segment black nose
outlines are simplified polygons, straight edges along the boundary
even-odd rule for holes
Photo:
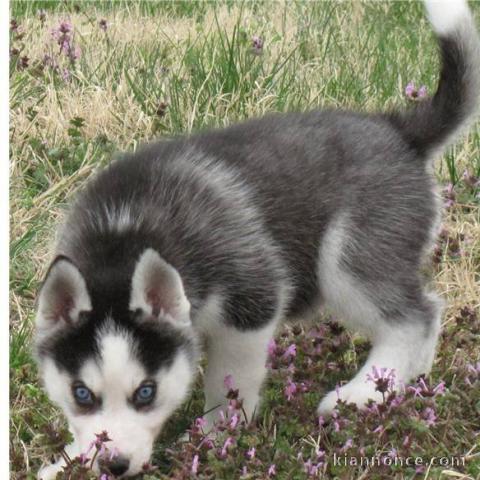
[[[121,456],[117,456],[104,464],[110,473],[116,476],[120,476],[128,471],[129,465],[129,460],[126,458]]]

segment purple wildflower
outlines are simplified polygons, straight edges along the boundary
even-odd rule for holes
[[[406,398],[402,395],[396,395],[393,399],[390,404],[393,408],[395,408],[401,405],[405,399]]]
[[[232,437],[228,437],[224,443],[224,444],[221,450],[220,455],[223,459],[224,458],[227,456],[228,452],[228,447],[229,447],[233,444],[233,440]]]
[[[63,21],[62,23],[61,21],[58,31],[64,34],[72,31],[72,25],[71,23],[67,21]]]
[[[207,425],[208,422],[207,421],[204,417],[199,417],[195,419],[195,426],[199,429],[204,429]]]
[[[277,346],[276,342],[274,338],[272,338],[268,343],[267,349],[269,357],[274,357],[277,350]]]
[[[251,447],[247,452],[246,454],[247,456],[250,460],[254,458],[255,458],[256,451],[255,447]]]
[[[438,395],[442,395],[444,394],[446,390],[445,383],[444,381],[441,381],[433,390],[435,396]]]
[[[264,43],[262,38],[258,36],[253,36],[252,39],[252,52],[257,55],[261,55],[263,53],[263,49]]]
[[[288,359],[293,358],[295,358],[297,353],[295,344],[291,344],[285,351],[283,355],[283,357]]]
[[[385,429],[386,428],[382,425],[380,425],[374,429],[373,432],[374,433],[379,433],[377,434],[382,435],[384,433]]]
[[[304,463],[304,470],[307,475],[312,476],[316,476],[319,474],[320,468],[324,462],[320,462],[316,464],[313,463],[311,459],[310,459],[305,462]]]
[[[347,440],[341,449],[341,450],[343,453],[347,451],[353,446],[353,442],[352,438],[348,438]]]
[[[407,387],[408,391],[413,392],[414,394],[414,398],[419,397],[419,398],[423,398],[422,392],[422,388],[420,387],[416,387],[411,385]]]
[[[229,423],[230,428],[235,429],[237,426],[239,422],[239,418],[238,414],[234,414],[231,419]]]
[[[337,400],[340,400],[340,386],[341,385],[337,384],[335,386],[335,391],[337,396]]]
[[[470,364],[470,363],[466,366],[468,371],[478,376],[480,376],[480,361],[479,361],[474,364]]]
[[[405,88],[405,94],[408,98],[412,98],[415,91],[415,87],[413,82],[409,82]]]
[[[418,98],[423,98],[427,96],[427,89],[425,85],[422,85],[418,90],[417,94]]]
[[[435,424],[437,418],[434,409],[430,407],[427,407],[422,413],[422,417],[426,422],[428,426],[431,426]]]
[[[395,385],[395,369],[382,368],[378,369],[376,366],[372,366],[372,373],[367,373],[367,378],[366,382],[370,381],[376,384],[376,390],[383,394],[388,391],[393,389]]]
[[[284,394],[289,402],[293,397],[297,391],[297,385],[291,380],[290,376],[287,380],[287,384],[284,390]]]
[[[234,385],[233,376],[230,374],[229,374],[225,376],[224,381],[224,385],[227,390],[232,390],[234,389]]]
[[[334,409],[331,414],[331,416],[333,420],[334,428],[335,432],[339,432],[341,428],[339,414],[337,410],[335,409]]]
[[[276,474],[276,468],[275,464],[273,464],[269,466],[268,471],[267,473],[269,477],[277,475]]]
[[[465,169],[462,175],[462,179],[465,185],[467,185],[469,188],[474,189],[478,187],[480,187],[480,179],[472,174],[466,169]]]
[[[445,199],[444,207],[448,208],[452,207],[455,203],[456,199],[456,194],[454,189],[454,185],[452,183],[448,183],[444,188],[443,191],[443,195]]]
[[[425,85],[420,86],[417,91],[414,82],[410,81],[405,88],[405,93],[406,97],[412,100],[416,100],[427,97],[427,89]]]

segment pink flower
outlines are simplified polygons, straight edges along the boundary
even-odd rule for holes
[[[405,95],[410,98],[412,98],[415,91],[415,86],[413,82],[409,82],[405,88]]]
[[[231,419],[229,423],[230,428],[235,429],[238,424],[239,420],[239,416],[236,414],[234,414]]]
[[[230,374],[229,374],[225,376],[224,381],[224,385],[227,390],[233,390],[234,388],[233,376]]]
[[[286,350],[283,355],[284,358],[294,358],[296,355],[296,346],[295,344],[291,344]]]
[[[341,450],[343,452],[345,452],[350,449],[353,445],[353,441],[350,437],[345,443]]]
[[[276,342],[274,338],[273,338],[268,342],[267,349],[268,355],[272,357],[275,356],[276,350],[277,350],[277,346]]]
[[[465,169],[462,175],[462,179],[465,184],[469,187],[473,189],[479,186],[480,186],[480,179],[472,174],[466,169]]]
[[[380,425],[374,429],[373,432],[376,433],[377,433],[381,435],[385,431],[385,427],[382,425]]]
[[[228,437],[225,442],[221,450],[220,456],[223,458],[224,458],[227,456],[228,452],[228,447],[229,447],[233,444],[233,440],[232,437]]]
[[[390,390],[393,390],[395,385],[395,369],[383,368],[378,369],[376,366],[372,366],[372,374],[368,373],[366,376],[367,378],[366,382],[370,381],[376,384],[376,390],[382,393],[382,394]]]
[[[256,453],[256,451],[255,447],[251,447],[247,452],[246,454],[247,456],[250,460],[254,458]]]
[[[446,382],[442,381],[433,389],[434,394],[437,395],[442,395],[444,394],[446,390],[445,383]]]
[[[340,386],[341,385],[337,384],[335,386],[335,391],[337,396],[337,400],[341,399],[340,398]]]
[[[71,23],[67,21],[62,21],[59,27],[59,31],[62,33],[66,33],[71,32],[73,28]]]
[[[200,429],[204,429],[207,425],[207,420],[203,417],[199,417],[195,419],[195,426]]]
[[[422,85],[418,90],[417,94],[418,98],[423,98],[427,96],[427,89],[425,85]]]
[[[262,38],[258,36],[253,36],[252,39],[252,50],[254,54],[260,55],[263,51],[263,47],[264,43]]]
[[[431,426],[435,424],[437,418],[435,412],[432,408],[428,407],[422,412],[422,417],[426,422],[428,426]]]
[[[197,474],[198,470],[199,462],[199,456],[197,455],[195,455],[192,462],[191,471],[192,474]]]
[[[467,364],[467,367],[468,371],[476,375],[480,375],[480,361],[478,362],[475,363],[477,364]]]
[[[284,390],[284,394],[289,402],[293,397],[297,391],[297,385],[290,379],[292,378],[288,378],[287,381],[287,385]]]
[[[423,398],[422,392],[422,388],[420,387],[408,386],[407,389],[412,392],[414,393],[414,397],[415,399],[418,395],[419,398]]]
[[[272,464],[268,469],[268,473],[267,471],[268,476],[275,476],[276,474],[276,468],[275,464]]]
[[[425,85],[420,86],[418,90],[416,88],[414,82],[409,82],[405,88],[405,94],[409,99],[414,100],[416,100],[427,97],[427,89]]]

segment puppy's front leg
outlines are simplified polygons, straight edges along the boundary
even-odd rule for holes
[[[55,463],[44,465],[41,467],[37,475],[37,480],[54,480],[59,472],[61,472],[66,465],[65,459],[61,456]],[[68,457],[72,459],[80,455],[80,452],[78,446],[75,441],[73,443],[66,446],[64,451],[67,453]]]
[[[233,388],[239,390],[239,399],[243,399],[243,407],[248,421],[252,420],[259,402],[259,391],[266,375],[266,366],[268,342],[274,335],[276,325],[273,321],[271,325],[258,330],[240,331],[233,327],[222,324],[215,325],[207,335],[207,368],[204,381],[206,402],[205,406],[206,416],[210,428],[218,417],[220,411],[225,408],[228,402],[226,398],[228,390],[224,382],[225,378],[230,375],[233,383]]]

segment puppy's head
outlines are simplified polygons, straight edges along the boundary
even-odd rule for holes
[[[108,450],[105,455],[98,457],[95,468],[117,476],[129,476],[138,473],[150,457],[154,440],[167,419],[186,397],[195,372],[196,348],[191,331],[190,308],[179,273],[152,249],[146,249],[137,261],[130,283],[130,297],[123,308],[97,309],[87,287],[88,281],[71,261],[64,257],[57,258],[50,268],[39,295],[36,320],[36,351],[44,383],[50,398],[63,409],[75,438],[78,454],[88,452],[95,435],[106,431],[111,441],[106,444]]]

